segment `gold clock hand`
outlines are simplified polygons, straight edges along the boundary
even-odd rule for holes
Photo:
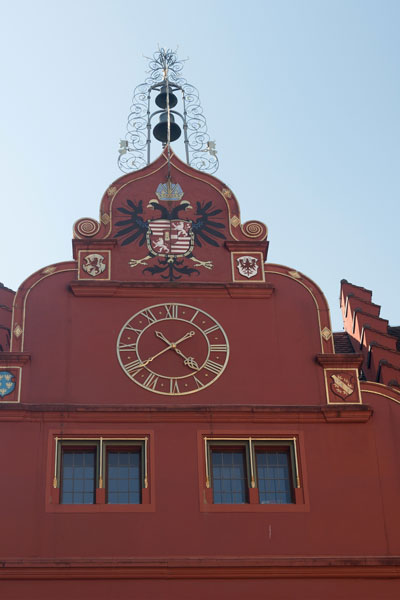
[[[140,367],[141,367],[145,366],[151,362],[156,358],[166,352],[174,346],[171,344],[168,345],[168,346],[153,356],[142,362],[139,366]]]
[[[171,346],[172,346],[172,343],[168,340],[167,339],[162,333],[163,332],[155,331],[155,335],[160,339],[162,340]]]
[[[164,341],[168,344],[168,346],[156,354],[141,363],[139,367],[145,366],[151,362],[156,358],[164,353],[170,349],[174,349],[176,352],[176,346],[183,341],[191,337],[195,334],[195,331],[191,331],[187,333],[181,338],[174,343],[169,342],[161,332],[156,331],[155,333],[157,337],[158,337]]]
[[[166,343],[172,348],[174,348],[179,344],[185,340],[195,335],[195,331],[191,330],[193,331],[188,332],[181,338],[175,342],[171,342],[161,333],[163,332],[156,331],[155,334],[158,338],[163,340]]]
[[[191,331],[187,333],[181,338],[173,344],[173,348],[174,348],[183,341],[195,335],[195,331],[191,330],[193,331]]]
[[[188,357],[184,355],[182,351],[176,347],[178,343],[193,336],[195,332],[193,331],[189,332],[174,344],[171,343],[161,332],[157,331],[155,333],[157,337],[158,337],[170,345],[171,348],[180,356],[184,359],[184,364],[190,368],[194,370],[198,370],[199,366],[193,357]]]
[[[200,368],[199,367],[197,363],[193,357],[188,357],[183,354],[180,349],[176,348],[173,348],[176,353],[184,359],[184,365],[189,367],[194,370],[198,370]]]

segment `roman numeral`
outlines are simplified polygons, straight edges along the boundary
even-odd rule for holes
[[[144,386],[150,389],[155,390],[159,377],[154,374],[155,373],[150,373],[149,375],[143,383]]]
[[[204,365],[204,368],[210,371],[215,374],[219,374],[223,368],[223,365],[221,365],[216,362],[209,359]]]
[[[190,320],[191,323],[192,321],[192,324],[199,313],[198,309],[194,314]]]
[[[125,329],[127,329],[133,331],[138,335],[140,334],[142,330],[141,329],[137,329],[130,325],[127,325]]]
[[[154,315],[150,309],[147,309],[143,311],[142,310],[141,315],[147,319],[149,324],[153,323],[157,321],[157,319]]]
[[[208,335],[209,334],[219,329],[218,325],[214,325],[214,326],[207,328],[209,329],[204,330],[204,333]]]
[[[119,348],[120,351],[131,351],[136,352],[137,343],[120,343]]]
[[[202,387],[204,387],[204,383],[202,383],[199,379],[194,376],[194,380],[196,384],[198,390],[199,389]]]
[[[173,394],[180,393],[180,392],[177,379],[170,379],[170,393]]]
[[[170,319],[174,319],[178,318],[178,308],[179,308],[177,304],[173,304],[169,305],[166,304],[165,307],[166,313],[166,317]]]
[[[210,351],[213,352],[227,352],[227,345],[225,344],[218,344],[212,345],[211,343],[210,347]]]
[[[124,365],[125,370],[132,376],[134,376],[141,370],[142,366],[141,367],[142,364],[140,360],[135,360],[131,362]]]

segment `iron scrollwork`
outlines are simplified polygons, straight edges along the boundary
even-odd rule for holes
[[[154,116],[163,112],[159,110],[151,111],[152,92],[160,92],[162,87],[167,85],[171,93],[180,92],[182,111],[167,109],[171,115],[178,116],[182,120],[186,159],[186,163],[201,171],[213,173],[217,170],[219,165],[215,143],[210,138],[198,91],[193,85],[188,83],[182,75],[184,61],[178,59],[176,52],[169,49],[160,48],[149,60],[149,67],[148,76],[144,82],[135,88],[128,118],[126,140],[121,140],[118,161],[119,168],[125,173],[142,168],[150,163],[151,127],[151,122]]]

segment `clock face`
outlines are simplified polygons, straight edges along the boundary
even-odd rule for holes
[[[146,308],[132,316],[122,328],[117,341],[117,354],[121,367],[132,381],[152,392],[169,395],[182,395],[196,392],[210,385],[220,376],[226,367],[229,355],[229,346],[225,332],[216,320],[205,312],[195,307],[183,304],[172,303],[155,305]]]

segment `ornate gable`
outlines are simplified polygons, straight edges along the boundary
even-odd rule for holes
[[[126,282],[193,282],[264,282],[264,262],[267,250],[267,227],[257,220],[241,224],[239,206],[233,193],[220,181],[214,177],[196,170],[181,161],[170,151],[169,165],[167,147],[155,162],[143,169],[126,175],[115,181],[107,190],[102,199],[99,222],[87,218],[79,220],[74,227],[74,239],[75,257],[79,261],[78,278],[90,280],[114,280]]]

